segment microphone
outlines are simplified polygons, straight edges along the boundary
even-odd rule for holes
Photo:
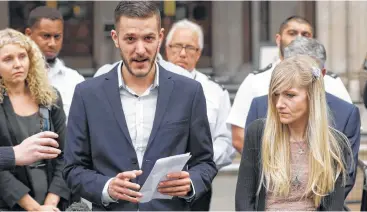
[[[71,204],[65,211],[92,211],[86,203],[82,202],[75,202]]]

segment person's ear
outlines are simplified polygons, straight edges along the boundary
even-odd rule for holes
[[[322,71],[321,71],[323,76],[327,75],[326,74],[326,69],[324,68],[323,67]]]
[[[27,36],[31,36],[32,32],[32,30],[31,29],[27,27],[25,30],[25,33],[23,33]]]
[[[159,50],[163,42],[164,38],[164,28],[161,28],[159,34]]]
[[[116,48],[119,48],[118,35],[117,31],[115,30],[111,30],[111,37],[114,43]]]
[[[280,47],[281,37],[281,36],[278,32],[275,37],[275,39],[278,49]]]

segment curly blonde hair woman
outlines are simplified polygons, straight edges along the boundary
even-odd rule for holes
[[[33,96],[36,102],[43,105],[48,106],[55,104],[57,99],[57,95],[55,90],[48,81],[47,74],[45,58],[35,42],[20,32],[13,29],[8,28],[0,31],[0,48],[1,48],[8,44],[17,44],[26,50],[29,60],[29,64],[30,64],[27,76],[25,80],[32,96]],[[0,102],[2,102],[4,97],[4,93],[7,89],[3,78],[0,78]]]
[[[242,157],[236,192],[236,205],[245,205],[249,208],[235,208],[241,210],[342,210],[344,201],[344,188],[347,171],[347,158],[351,151],[348,140],[343,134],[330,127],[328,111],[322,74],[317,61],[306,55],[300,55],[283,60],[276,68],[272,75],[269,90],[268,100],[269,104],[266,120],[257,120],[250,125],[246,133],[245,146]]]
[[[63,150],[65,137],[65,122],[66,118],[62,106],[62,101],[58,92],[49,84],[47,76],[46,64],[41,52],[35,43],[27,37],[21,33],[12,29],[5,29],[0,31],[0,146],[15,146],[26,141],[31,140],[36,143],[49,142],[57,142],[59,150]],[[37,161],[27,166],[18,166],[12,171],[6,171],[0,172],[0,210],[13,211],[21,210],[34,211],[59,211],[65,205],[69,204],[70,192],[62,177],[63,161],[62,155],[52,159],[45,159],[40,155]],[[40,152],[49,152],[48,148],[43,146]]]

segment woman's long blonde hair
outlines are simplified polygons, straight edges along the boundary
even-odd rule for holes
[[[41,51],[35,42],[28,37],[22,33],[13,29],[8,28],[0,31],[0,48],[1,48],[8,44],[16,44],[20,46],[25,49],[28,55],[30,64],[27,77],[25,81],[29,89],[32,96],[35,100],[37,104],[40,104],[46,106],[50,106],[55,104],[57,99],[57,94],[55,89],[49,83],[47,75],[46,62],[43,55]],[[7,89],[2,78],[0,78],[0,103],[2,103],[4,98],[4,93]]]
[[[269,90],[268,100],[269,104],[262,143],[262,176],[258,193],[262,185],[265,185],[266,189],[278,196],[288,196],[291,187],[290,158],[290,138],[288,127],[280,122],[280,118],[276,108],[276,103],[273,95],[297,86],[307,88],[308,99],[309,117],[305,133],[309,151],[309,170],[308,180],[304,196],[313,198],[315,206],[319,206],[321,202],[321,198],[334,190],[334,185],[338,177],[342,175],[345,183],[346,172],[345,161],[343,154],[343,145],[337,139],[336,131],[329,127],[329,117],[325,94],[323,78],[317,60],[305,55],[288,58],[281,62],[275,69],[272,74]],[[346,146],[348,141],[347,138],[340,133],[339,137],[342,136]]]

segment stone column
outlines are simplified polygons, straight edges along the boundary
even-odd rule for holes
[[[260,1],[253,1],[251,4],[252,21],[251,25],[252,37],[251,41],[252,43],[252,56],[253,67],[257,68],[260,64],[259,58],[260,42],[260,36],[261,38],[260,32],[261,34],[260,25],[261,25],[260,20]]]
[[[331,66],[331,48],[329,44],[330,28],[329,29],[330,15],[329,17],[330,11],[330,2],[326,1],[318,1],[320,2],[316,2],[316,15],[317,19],[316,22],[316,26],[314,26],[317,32],[317,36],[316,39],[317,39],[324,45],[327,54],[326,67],[328,70]]]
[[[330,6],[330,14],[329,12],[330,20],[329,25],[331,32],[329,36],[329,49],[327,54],[330,55],[329,59],[331,63],[330,70],[344,77],[347,71],[347,39],[347,12],[348,2],[340,1],[335,1],[329,2]],[[319,31],[321,33],[323,32]]]
[[[367,27],[367,15],[365,12],[367,8],[367,2],[333,2],[319,1],[316,6],[317,14],[317,23],[316,25],[318,33],[318,39],[324,44],[327,52],[327,63],[326,68],[338,74],[343,81],[353,101],[361,101],[361,88],[367,79],[367,77],[361,78],[361,67],[367,51]]]
[[[9,10],[8,1],[0,1],[0,29],[3,29],[9,27],[10,22],[9,17],[10,19]]]
[[[353,101],[357,101],[361,100],[361,92],[364,92],[361,89],[367,79],[365,71],[361,69],[365,56],[367,52],[367,29],[366,31],[367,17],[366,12],[367,6],[366,2],[349,1],[347,9],[347,26],[346,30],[347,34],[347,71],[348,85],[349,91]]]
[[[112,63],[120,59],[118,51],[115,47],[111,38],[106,36],[104,32],[104,25],[108,23],[113,24],[114,22],[114,10],[118,2],[110,1],[103,2],[99,1],[95,1],[94,4],[94,52],[93,56],[96,63],[96,67],[97,69],[103,65],[107,63]]]
[[[326,69],[335,73],[339,75],[348,89],[348,81],[346,76],[347,74],[347,63],[348,65],[347,56],[347,6],[348,6],[347,2],[341,2],[321,1],[316,3],[316,12],[317,18],[316,23],[317,35],[316,39],[318,39],[325,47],[327,55]]]
[[[212,61],[213,67],[216,75],[221,76],[227,76],[234,72],[238,71],[243,62],[243,38],[242,34],[243,30],[243,19],[242,2],[226,2],[212,1],[212,37],[212,46],[213,44]]]

